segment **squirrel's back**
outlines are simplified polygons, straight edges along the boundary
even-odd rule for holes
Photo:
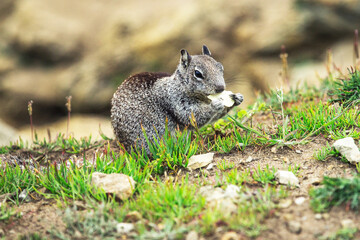
[[[157,105],[156,94],[152,89],[156,81],[171,76],[170,74],[161,72],[156,73],[146,72],[133,75],[128,78],[121,84],[113,95],[111,112],[112,124],[115,134],[120,142],[129,150],[129,146],[133,145],[139,137],[141,129],[140,126],[147,128],[151,128],[148,122],[152,121],[155,127],[158,122],[165,121],[158,109]]]
[[[130,91],[135,90],[145,90],[151,88],[157,80],[162,78],[171,76],[171,74],[162,72],[158,72],[154,73],[150,72],[143,72],[131,76],[125,80],[124,81],[119,87],[118,90],[121,89],[125,89]]]

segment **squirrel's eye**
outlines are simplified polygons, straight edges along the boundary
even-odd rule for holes
[[[197,70],[195,70],[194,74],[196,78],[200,78],[203,79],[204,78],[201,72]]]

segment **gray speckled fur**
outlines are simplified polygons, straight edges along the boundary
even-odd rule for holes
[[[190,56],[186,50],[181,50],[181,56],[179,65],[172,75],[164,73],[142,73],[131,76],[122,83],[114,94],[112,100],[111,116],[113,129],[117,138],[124,146],[128,150],[133,146],[144,146],[146,151],[149,153],[149,149],[146,143],[142,128],[144,128],[149,139],[153,139],[157,134],[161,137],[165,131],[165,126],[166,118],[168,121],[168,128],[172,133],[179,126],[180,131],[187,126],[191,127],[190,122],[191,113],[193,113],[199,127],[216,120],[225,115],[231,108],[226,107],[219,101],[210,101],[207,96],[221,91],[225,89],[225,84],[223,76],[223,66],[211,57],[208,48],[204,46],[202,55]],[[243,98],[241,94],[234,94],[232,97],[235,102],[234,106],[238,105],[242,102]],[[199,78],[195,76],[195,68],[202,73],[203,78]]]

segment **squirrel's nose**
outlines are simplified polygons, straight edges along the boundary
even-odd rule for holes
[[[215,92],[218,93],[220,93],[224,91],[225,89],[226,88],[222,85],[218,86],[216,86]]]

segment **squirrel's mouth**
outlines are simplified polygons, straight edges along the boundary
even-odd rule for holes
[[[209,100],[208,96],[212,95],[212,93],[208,94],[209,93],[193,93],[192,96],[197,99],[204,100],[202,101],[207,101]]]

